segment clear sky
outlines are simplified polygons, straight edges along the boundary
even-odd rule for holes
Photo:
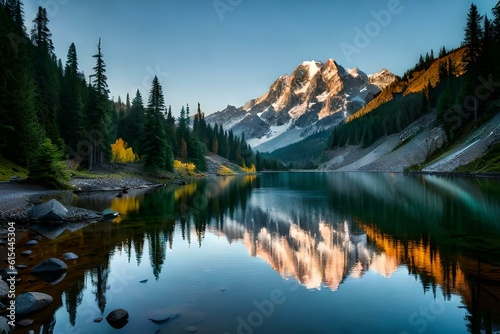
[[[385,68],[400,76],[418,61],[419,54],[434,49],[435,53],[444,45],[448,48],[458,47],[463,39],[466,16],[472,2],[461,0],[285,0],[48,0],[28,1],[24,0],[26,27],[30,29],[38,5],[46,7],[57,56],[65,62],[68,48],[73,41],[76,45],[80,68],[88,77],[95,63],[92,56],[96,51],[98,39],[102,37],[102,49],[107,67],[108,83],[112,97],[124,100],[127,93],[133,97],[139,88],[146,102],[153,76],[158,75],[164,91],[167,105],[171,104],[175,114],[188,102],[193,112],[199,101],[207,114],[224,109],[227,104],[238,106],[265,93],[273,81],[283,74],[290,73],[302,62],[308,60],[326,61],[330,57],[346,68],[357,67],[369,75]],[[476,0],[480,13],[489,15],[497,0]]]

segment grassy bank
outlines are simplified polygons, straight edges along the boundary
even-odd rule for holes
[[[460,167],[456,169],[456,172],[486,173],[500,173],[500,143],[494,145],[482,156],[468,164]]]
[[[10,161],[0,157],[0,181],[7,181],[11,180],[12,177],[26,178],[28,173],[28,171],[21,167]]]

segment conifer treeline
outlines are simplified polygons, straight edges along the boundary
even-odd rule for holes
[[[375,141],[387,135],[399,132],[433,108],[437,108],[437,115],[436,126],[442,125],[446,132],[448,139],[452,139],[466,130],[471,125],[483,122],[497,112],[491,101],[495,101],[500,95],[497,82],[500,81],[500,24],[500,0],[493,9],[494,19],[490,20],[485,16],[480,15],[476,5],[472,4],[468,13],[463,44],[465,50],[462,62],[464,69],[458,69],[450,58],[445,56],[449,54],[443,46],[439,53],[439,81],[436,87],[428,83],[422,92],[403,96],[396,94],[392,100],[383,104],[371,112],[361,117],[335,127],[332,131],[329,143],[329,148],[336,148],[348,145],[361,145],[365,147],[372,145]],[[424,57],[421,55],[418,63],[406,73],[397,85],[404,87],[419,71],[428,70],[434,61],[434,51]],[[458,76],[459,72],[465,72],[463,76]]]
[[[99,38],[93,72],[87,79],[78,67],[78,58],[75,44],[70,44],[65,65],[56,58],[46,9],[39,7],[29,36],[24,25],[22,0],[0,0],[0,97],[0,155],[28,169],[41,149],[47,152],[47,145],[52,145],[50,152],[54,152],[53,159],[58,160],[62,152],[68,158],[76,160],[83,166],[91,168],[105,164],[111,160],[111,145],[118,138],[123,138],[138,154],[147,167],[172,170],[174,157],[184,161],[194,162],[200,171],[206,170],[205,153],[214,152],[242,166],[256,164],[256,157],[244,138],[237,137],[230,131],[226,131],[219,125],[212,126],[206,123],[199,104],[192,128],[189,106],[183,107],[176,123],[171,108],[166,109],[162,88],[157,77],[154,78],[146,108],[139,90],[131,102],[128,94],[126,103],[110,101],[106,73],[106,66]],[[260,167],[273,166],[263,163]]]

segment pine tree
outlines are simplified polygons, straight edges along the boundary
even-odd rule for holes
[[[440,82],[446,79],[448,76],[447,61],[443,60],[439,62],[438,72],[439,80]]]
[[[54,49],[51,38],[52,35],[48,27],[48,21],[46,9],[39,6],[37,14],[34,20],[34,26],[32,30],[32,41],[35,46],[35,50],[33,54],[34,60],[35,83],[37,88],[36,105],[38,119],[46,134],[52,141],[56,145],[63,149],[64,144],[60,136],[59,129],[59,123],[57,118],[60,108],[60,73],[54,53]]]
[[[493,24],[493,36],[495,40],[500,40],[500,1],[499,1],[492,10],[494,17],[492,24]]]
[[[442,57],[446,56],[447,52],[445,46],[443,46],[440,50],[439,54],[439,58],[443,58]]]
[[[102,96],[108,98],[109,91],[108,89],[106,71],[106,66],[104,62],[101,47],[101,38],[99,38],[98,46],[98,50],[97,54],[93,55],[93,58],[96,58],[96,65],[93,69],[95,74],[94,77],[93,85],[97,93]]]
[[[146,111],[146,116],[144,130],[142,136],[142,146],[141,144],[142,159],[147,168],[158,169],[165,169],[171,171],[173,170],[173,154],[170,145],[166,142],[166,138],[164,124],[164,114],[165,106],[162,88],[156,75],[153,80],[149,98],[148,107]]]
[[[417,70],[421,70],[425,68],[425,62],[423,57],[421,53],[419,59],[419,61],[417,66]]]
[[[29,167],[33,153],[44,139],[43,131],[38,121],[36,111],[36,88],[33,76],[33,60],[31,56],[32,51],[31,44],[25,36],[21,27],[15,23],[5,7],[0,7],[0,48],[1,52],[0,89],[0,155],[17,163],[24,167]],[[19,36],[14,47],[9,35]]]
[[[53,43],[51,39],[52,35],[48,27],[49,20],[47,16],[47,12],[45,8],[39,6],[38,11],[34,20],[33,19],[34,26],[31,31],[31,36],[33,44],[38,47],[44,49],[48,53],[52,55],[54,51]]]
[[[125,111],[128,112],[130,111],[131,106],[129,93],[127,93],[126,98],[126,100]]]
[[[166,138],[167,142],[172,148],[176,148],[177,147],[176,134],[176,123],[175,119],[172,114],[172,110],[171,106],[169,106],[165,122],[165,126]]]
[[[109,132],[109,126],[111,119],[111,110],[108,98],[107,78],[105,74],[105,65],[101,48],[101,39],[99,39],[97,54],[93,55],[96,60],[96,65],[94,68],[94,76],[93,85],[90,90],[86,116],[86,131],[91,143],[87,158],[88,168],[92,169],[94,165],[102,166],[106,162],[110,160],[111,154]]]
[[[60,109],[58,118],[59,122],[59,130],[64,141],[72,152],[76,152],[79,141],[83,135],[83,111],[81,87],[82,83],[78,73],[78,60],[75,43],[72,43],[69,48],[67,58],[66,65],[64,71],[63,83],[61,87]]]
[[[482,25],[483,16],[479,14],[476,4],[471,4],[470,10],[468,14],[466,27],[465,30],[465,38],[463,44],[467,47],[465,52],[464,59],[467,65],[467,69],[476,72],[481,55],[482,47],[482,42],[484,34],[483,30]]]
[[[54,187],[58,189],[68,189],[68,182],[70,178],[68,172],[67,172],[65,163],[62,161],[63,157],[63,153],[49,139],[45,139],[40,148],[36,151],[31,164],[28,179],[35,183],[50,187]]]

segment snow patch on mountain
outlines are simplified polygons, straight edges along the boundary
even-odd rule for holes
[[[302,63],[302,65],[308,68],[309,74],[309,78],[313,78],[320,69],[317,62],[313,60],[311,61],[306,61]]]
[[[260,138],[254,138],[247,140],[247,142],[250,146],[255,147],[256,147],[268,141],[278,137],[287,131],[292,123],[292,121],[289,121],[289,122],[280,126],[271,126],[268,134],[267,135]]]

